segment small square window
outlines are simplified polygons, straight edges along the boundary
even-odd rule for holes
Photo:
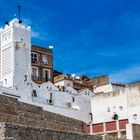
[[[123,110],[123,106],[118,107],[121,109],[119,110]]]
[[[75,102],[75,98],[73,96],[72,98],[72,102]]]
[[[36,53],[31,53],[31,60],[34,61],[38,61],[38,54]]]
[[[32,97],[37,97],[37,95],[36,90],[33,90],[32,93]]]

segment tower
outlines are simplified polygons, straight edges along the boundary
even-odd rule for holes
[[[13,19],[11,22],[7,23],[3,29],[0,29],[0,74],[0,78],[1,84],[5,87],[6,87],[17,90],[23,99],[27,97],[30,91],[31,81],[31,29],[29,26],[27,27],[20,23],[18,19]]]

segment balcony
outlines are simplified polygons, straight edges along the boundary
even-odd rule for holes
[[[52,80],[49,78],[44,78],[43,76],[43,82],[46,82]]]
[[[35,81],[39,81],[39,77],[35,76],[32,75],[32,80]]]
[[[35,60],[31,60],[31,62],[35,64],[39,62],[40,61]]]

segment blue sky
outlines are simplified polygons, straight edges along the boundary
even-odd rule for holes
[[[104,75],[109,74],[111,82],[118,82],[123,83],[127,82],[140,81],[140,13],[140,0],[72,0],[31,0],[27,1],[23,0],[15,0],[11,1],[0,0],[0,26],[3,26],[3,23],[7,20],[11,20],[17,12],[16,6],[19,4],[22,5],[21,16],[25,24],[31,25],[32,29],[32,44],[34,44],[46,47],[50,45],[54,45],[54,68],[65,73],[85,74],[92,77],[93,76]]]

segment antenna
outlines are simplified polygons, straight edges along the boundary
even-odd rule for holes
[[[20,16],[21,6],[19,5],[17,6],[18,10],[18,17],[20,25],[22,22],[21,18],[20,20]]]

